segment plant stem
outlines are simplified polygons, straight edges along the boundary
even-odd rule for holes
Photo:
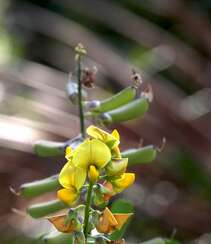
[[[84,233],[86,240],[87,238],[88,232],[89,216],[90,211],[91,199],[92,192],[93,186],[94,185],[91,181],[89,184],[87,195],[86,202],[85,214],[84,221]]]
[[[81,55],[78,55],[77,71],[78,87],[78,104],[79,108],[80,124],[80,129],[82,137],[85,138],[85,133],[84,116],[83,108],[82,97],[82,91],[81,74]]]

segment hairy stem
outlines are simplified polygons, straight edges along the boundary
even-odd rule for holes
[[[88,232],[89,216],[90,212],[91,198],[93,186],[94,185],[91,181],[89,184],[87,195],[86,202],[85,214],[84,221],[84,233],[86,240],[87,238]]]
[[[77,65],[77,71],[78,87],[78,104],[79,108],[80,124],[80,129],[82,137],[85,138],[85,132],[84,117],[83,106],[82,95],[82,91],[81,74],[81,55],[78,56]]]

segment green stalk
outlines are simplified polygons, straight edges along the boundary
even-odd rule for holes
[[[93,186],[94,185],[91,181],[89,184],[87,195],[86,202],[85,214],[84,221],[84,234],[87,241],[88,230],[89,218],[90,208],[91,202],[91,198]]]
[[[79,53],[77,61],[78,62],[77,65],[78,66],[77,69],[78,88],[78,104],[79,108],[80,124],[80,129],[82,137],[85,138],[85,132],[84,117],[83,106],[82,95],[82,91],[81,74],[81,56]]]

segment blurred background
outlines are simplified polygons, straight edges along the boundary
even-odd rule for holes
[[[54,193],[31,201],[26,201],[10,193],[9,185],[17,189],[20,184],[54,174],[60,169],[64,162],[64,158],[40,158],[34,154],[32,144],[39,139],[63,141],[78,135],[79,126],[76,108],[68,101],[65,90],[69,72],[74,70],[74,47],[79,41],[88,49],[88,56],[84,62],[89,66],[95,65],[98,69],[95,89],[90,90],[90,98],[102,99],[120,90],[130,84],[131,67],[141,72],[144,83],[153,85],[154,100],[149,111],[144,119],[139,119],[117,125],[122,137],[122,149],[138,146],[141,138],[147,144],[160,145],[164,136],[167,140],[166,147],[152,164],[131,168],[137,175],[136,184],[125,192],[123,196],[134,202],[136,213],[125,238],[132,244],[158,236],[171,237],[173,233],[181,243],[204,244],[211,244],[211,87],[211,2],[207,0],[147,0],[143,1],[131,0],[108,1],[110,0],[58,0],[33,0],[0,0],[0,177],[0,225],[1,243],[33,243],[32,237],[42,233],[50,228],[44,220],[33,220],[25,215],[23,211],[29,204],[55,198]],[[12,207],[21,211],[17,214],[11,211]]]

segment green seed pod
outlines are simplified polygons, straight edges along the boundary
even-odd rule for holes
[[[78,103],[78,87],[77,83],[73,82],[74,81],[69,81],[67,84],[66,88],[68,96],[71,102],[75,105],[79,104]],[[83,100],[86,99],[87,95],[86,91],[83,88],[82,91],[82,98]]]
[[[79,135],[65,142],[57,142],[45,140],[41,140],[36,142],[34,147],[35,149],[36,154],[43,157],[53,156],[57,156],[64,155],[65,148],[70,145],[74,150],[83,140],[81,136]]]
[[[67,233],[63,233],[56,231],[54,232],[53,232],[44,236],[43,239],[44,243],[49,244],[73,244],[72,239],[72,235],[69,233],[65,234]]]
[[[58,179],[58,175],[56,175],[43,179],[28,183],[26,183],[20,186],[20,195],[27,198],[31,198],[39,196],[45,193],[57,190],[61,187],[60,186]]]
[[[64,155],[65,145],[65,143],[59,142],[50,141],[46,140],[40,140],[35,143],[34,148],[36,154],[43,157],[53,156],[57,156]]]
[[[149,100],[145,98],[139,98],[131,102],[116,109],[110,111],[104,114],[104,118],[103,116],[102,119],[107,117],[108,118],[103,121],[106,123],[111,123],[109,122],[116,123],[126,121],[137,118],[142,116],[146,113],[149,108]]]
[[[95,104],[96,106],[94,108],[94,103],[89,103],[93,106],[89,108],[93,110],[91,111],[102,113],[113,110],[130,102],[135,99],[136,93],[136,88],[135,88],[131,86],[124,89],[118,93],[102,101],[96,102],[95,100]]]
[[[66,208],[68,208],[68,206],[66,204],[59,200],[53,200],[48,202],[40,203],[32,205],[27,208],[27,212],[31,217],[36,218],[40,218],[46,216],[50,214]]]
[[[132,166],[140,164],[148,163],[152,161],[156,158],[157,153],[157,149],[152,145],[151,145],[136,149],[130,149],[123,152],[121,153],[122,157],[127,158],[128,158],[128,166]]]

